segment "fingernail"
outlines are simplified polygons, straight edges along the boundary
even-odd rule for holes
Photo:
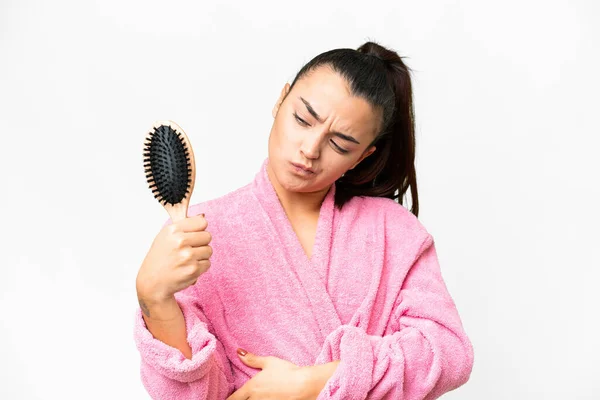
[[[242,356],[245,356],[247,353],[248,352],[243,349],[239,348],[238,347],[237,352],[238,354]]]

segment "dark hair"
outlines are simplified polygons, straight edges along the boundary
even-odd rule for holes
[[[293,81],[291,87],[301,78],[320,67],[328,66],[345,78],[352,94],[365,99],[375,108],[380,108],[383,112],[382,128],[371,145],[376,145],[376,151],[366,158],[353,169],[348,171],[336,183],[335,205],[341,209],[345,203],[355,196],[369,196],[391,198],[403,205],[402,198],[410,186],[412,205],[410,211],[417,217],[419,209],[415,164],[415,148],[414,119],[410,70],[395,51],[386,48],[370,40],[356,50],[347,48],[330,50],[315,57],[300,69]]]

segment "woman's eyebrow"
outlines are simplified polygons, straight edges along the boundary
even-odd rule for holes
[[[321,123],[323,122],[319,115],[313,108],[309,102],[302,97],[299,97],[306,107],[307,111],[318,121]],[[360,144],[360,142],[353,137],[339,132],[332,132],[334,135],[339,137],[347,141],[354,142],[352,143]]]

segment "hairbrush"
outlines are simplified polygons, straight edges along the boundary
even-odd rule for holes
[[[155,122],[152,128],[146,135],[143,155],[144,169],[149,187],[157,200],[162,204],[174,222],[187,218],[187,213],[195,182],[195,161],[192,146],[185,132],[175,122],[166,120]]]

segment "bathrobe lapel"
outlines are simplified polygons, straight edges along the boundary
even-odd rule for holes
[[[333,227],[335,208],[334,203],[335,185],[332,185],[321,206],[311,259],[308,258],[285,212],[269,179],[266,168],[268,163],[268,158],[263,164],[255,179],[253,189],[259,203],[270,221],[270,226],[279,242],[274,245],[281,249],[285,259],[299,281],[312,307],[312,312],[319,326],[323,339],[331,332],[340,326],[341,322],[331,298],[327,292],[326,279],[326,272],[329,266],[331,246],[333,238]]]

